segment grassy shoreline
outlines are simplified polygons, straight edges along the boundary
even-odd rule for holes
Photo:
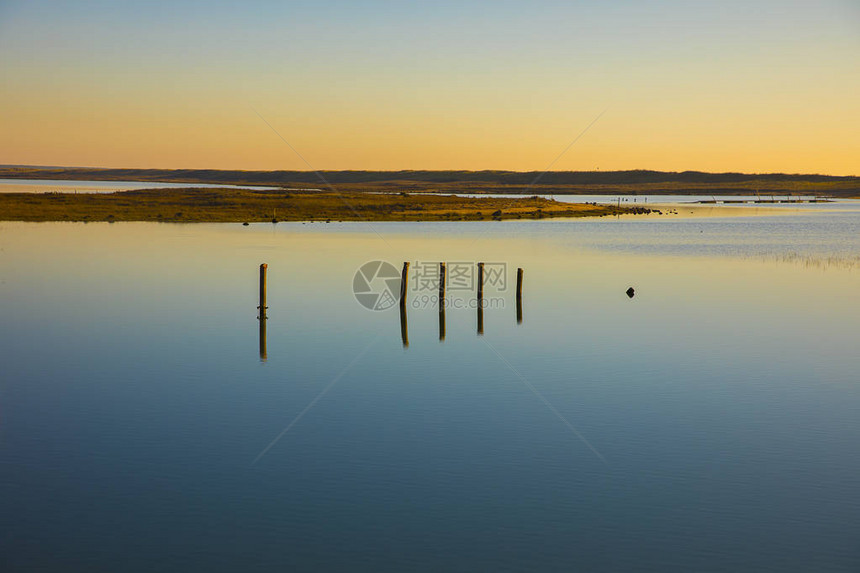
[[[407,193],[377,194],[362,192],[317,192],[272,190],[268,191],[196,187],[176,189],[150,189],[101,194],[49,193],[16,193],[0,194],[0,221],[142,221],[165,222],[250,222],[293,221],[436,221],[526,219],[558,217],[582,217],[648,213],[653,211],[642,207],[621,207],[601,205],[565,203],[537,197],[475,198]]]

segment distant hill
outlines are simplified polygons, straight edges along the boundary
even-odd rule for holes
[[[534,192],[551,193],[728,193],[817,193],[841,196],[860,195],[860,177],[811,174],[768,173],[764,174],[712,173],[695,171],[665,172],[648,170],[519,172],[511,171],[432,171],[428,170],[378,171],[251,171],[196,169],[153,169],[0,167],[0,178],[28,178],[74,180],[122,180],[203,184],[208,183],[247,185],[294,186],[324,186],[328,184],[348,187],[352,190],[401,189],[412,192],[449,191],[520,193]]]

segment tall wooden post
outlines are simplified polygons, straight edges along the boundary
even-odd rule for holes
[[[516,294],[516,299],[521,299],[522,295],[523,273],[523,269],[518,267],[517,271]]]
[[[403,265],[401,277],[400,302],[400,306],[405,309],[406,303],[407,294],[408,286],[408,273],[410,262],[404,262]]]
[[[266,328],[267,320],[267,264],[264,263],[260,265],[259,286],[259,312],[258,316],[259,326],[259,351],[261,360],[267,360],[267,332]]]
[[[264,263],[260,265],[259,288],[259,295],[260,303],[258,307],[259,311],[259,315],[262,319],[266,317],[267,304],[267,288],[266,284],[267,274],[267,264]]]
[[[443,309],[445,304],[446,286],[446,265],[444,262],[440,262],[439,267],[439,290],[438,294],[440,313]]]
[[[517,271],[516,296],[516,306],[517,324],[521,324],[523,319],[522,316],[522,294],[523,272],[523,268],[518,268]]]

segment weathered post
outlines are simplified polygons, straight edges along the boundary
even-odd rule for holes
[[[267,312],[267,264],[264,263],[259,266],[260,273],[259,278],[259,312],[258,316],[259,326],[259,351],[261,360],[267,360],[267,336],[266,332]]]
[[[518,267],[517,271],[516,294],[516,299],[521,299],[522,295],[523,273],[523,269]]]
[[[441,313],[444,308],[445,304],[446,284],[446,265],[444,262],[440,262],[439,273],[439,291],[438,295],[439,301],[439,307]]]
[[[400,302],[401,308],[405,308],[406,304],[406,298],[408,287],[408,273],[410,262],[404,262],[403,265],[401,277]]]
[[[260,303],[258,307],[259,311],[259,317],[262,319],[266,317],[267,304],[267,288],[266,284],[267,274],[267,264],[264,263],[260,265],[259,288],[259,295]]]
[[[522,314],[522,292],[523,272],[523,268],[518,268],[517,271],[516,298],[516,308],[517,324],[521,324],[523,319]]]

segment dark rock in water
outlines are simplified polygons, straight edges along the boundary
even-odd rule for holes
[[[245,226],[249,226],[249,223],[247,222],[243,222],[242,225]]]
[[[629,287],[626,292],[626,293],[629,298],[633,298],[635,294],[635,291],[633,287]]]

